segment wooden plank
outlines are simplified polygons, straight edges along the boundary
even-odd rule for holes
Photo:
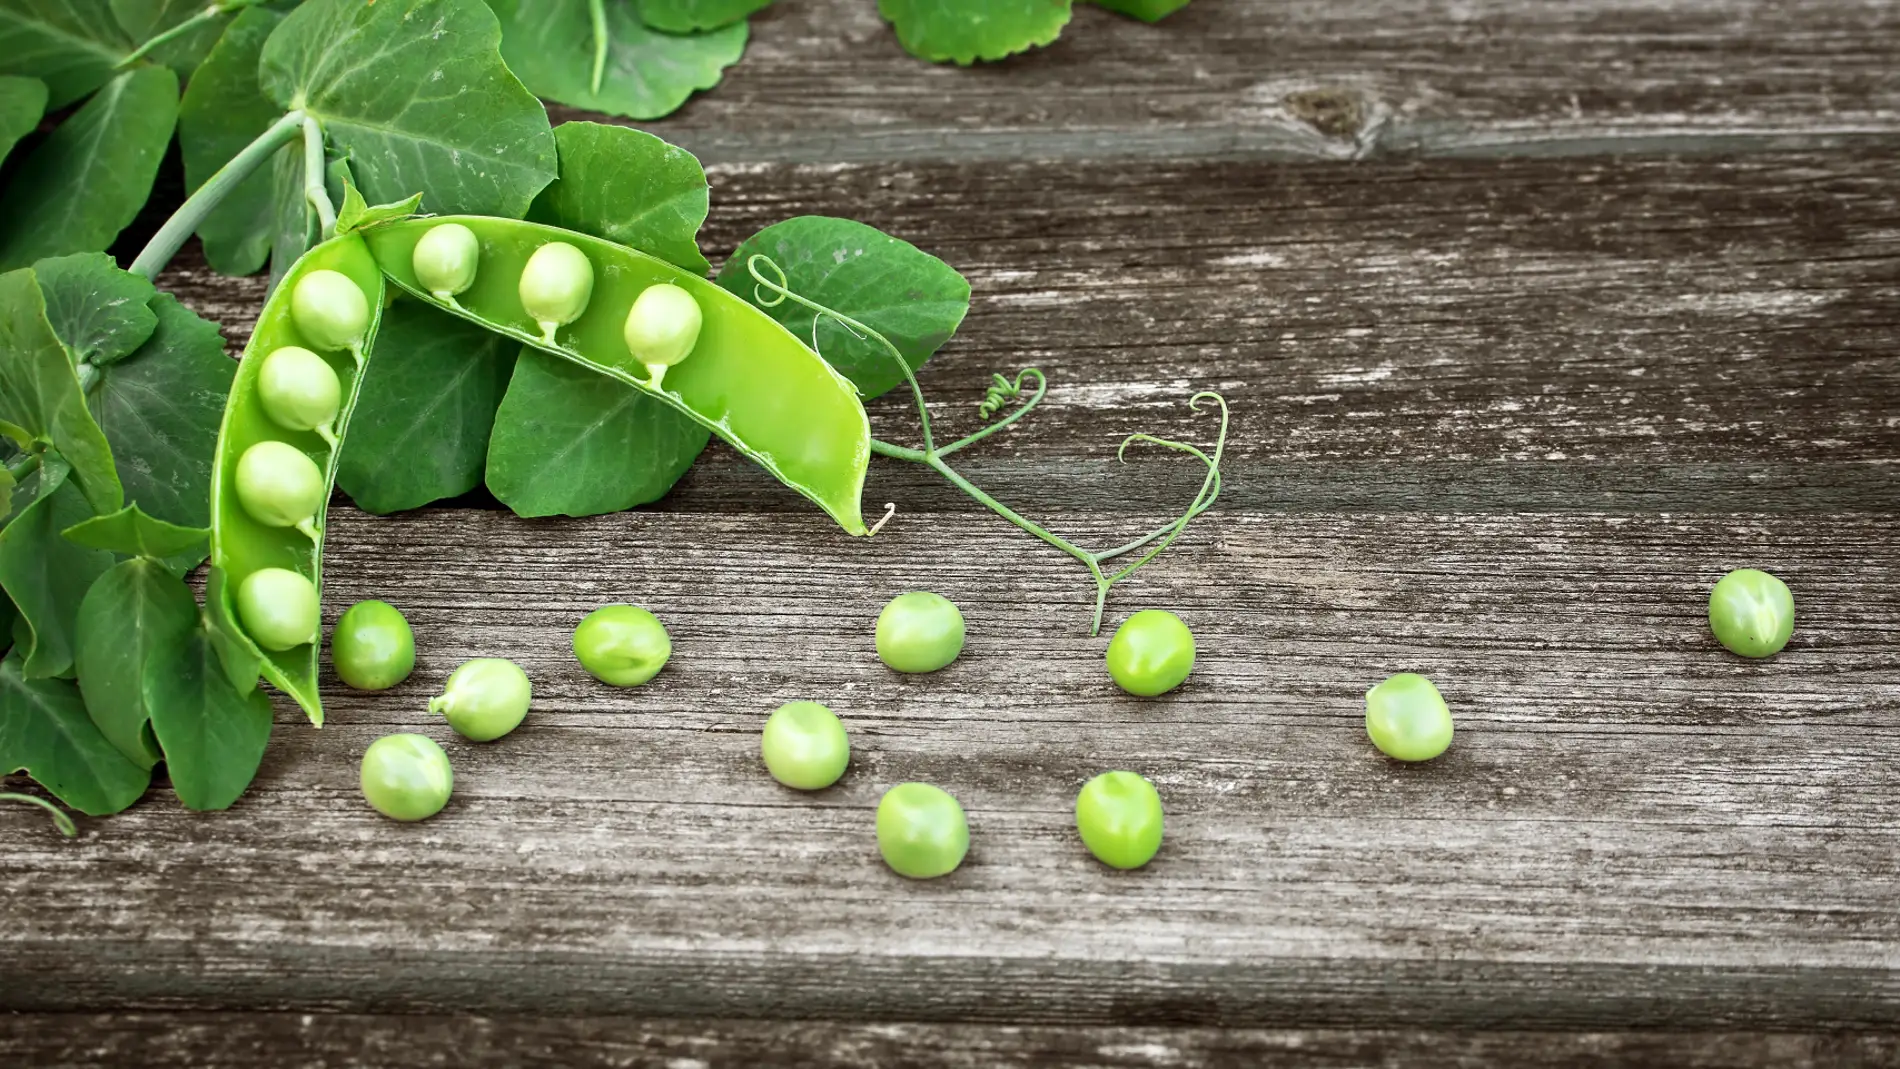
[[[1685,153],[1893,144],[1900,131],[1900,9],[1889,3],[1597,0],[1555,4],[1524,0],[1203,0],[1151,27],[1081,3],[1056,45],[998,64],[965,69],[927,64],[904,53],[873,5],[855,0],[807,0],[775,6],[754,19],[748,52],[719,86],[652,127],[710,160],[826,162],[938,159],[1258,157],[1332,159],[1387,155]],[[556,118],[593,116],[557,107]]]
[[[940,255],[971,277],[975,304],[962,330],[923,375],[940,427],[969,429],[991,371],[1037,363],[1054,383],[1045,411],[966,457],[979,480],[1016,500],[1088,503],[1110,494],[1153,509],[1191,498],[1199,477],[1190,466],[1141,456],[1133,473],[1113,461],[1115,445],[1137,429],[1208,441],[1214,428],[1183,405],[1195,389],[1220,388],[1233,405],[1229,501],[1253,509],[1551,508],[1800,512],[1898,508],[1900,363],[1893,361],[1900,209],[1887,154],[1779,155],[1732,160],[1446,161],[1390,166],[1175,163],[1123,168],[1071,164],[765,166],[713,168],[713,209],[704,244],[719,257],[756,229],[798,213],[854,215]],[[672,506],[693,510],[804,506],[737,455],[716,447],[675,494]],[[261,282],[222,280],[187,260],[163,281],[242,344],[261,299]],[[932,475],[894,470],[871,489],[876,500],[935,510],[963,507]],[[902,441],[915,434],[901,391],[871,406],[879,434]]]
[[[461,1069],[538,1066],[566,1069],[749,1069],[766,1064],[779,1069],[884,1069],[893,1065],[1038,1069],[1162,1069],[1184,1065],[1262,1069],[1351,1069],[1372,1065],[1402,1065],[1412,1069],[1463,1069],[1475,1065],[1536,1065],[1545,1069],[1621,1069],[1634,1065],[1666,1065],[1676,1069],[1846,1069],[1893,1065],[1900,1048],[1893,1035],[1510,1032],[1473,1034],[1381,1031],[1008,1027],[903,1023],[860,1025],[822,1022],[587,1019],[561,1018],[168,1013],[129,1015],[0,1015],[0,1054],[41,1069],[136,1065],[153,1069],[251,1069],[260,1064],[294,1064],[305,1069],[360,1069],[433,1064],[447,1050]]]
[[[415,677],[381,696],[326,687],[330,726],[310,731],[287,709],[257,785],[228,816],[186,814],[163,792],[67,843],[26,810],[0,812],[14,862],[0,949],[9,1008],[299,1009],[1277,1027],[1890,1029],[1900,1024],[1900,832],[1893,715],[1900,706],[1900,565],[1891,552],[1891,516],[1703,517],[1224,514],[1116,596],[1113,611],[1169,606],[1195,626],[1203,654],[1188,688],[1156,702],[1119,697],[1104,674],[1080,568],[1003,524],[962,514],[912,516],[873,540],[845,538],[814,515],[633,514],[550,523],[467,509],[373,518],[345,509],[334,515],[326,611],[378,595],[410,614],[421,653]],[[969,807],[976,842],[965,868],[940,882],[910,884],[883,870],[871,841],[871,809],[883,787],[912,778],[944,784]],[[1070,830],[1072,794],[1090,773],[1129,766],[1155,778],[1170,808],[1170,841],[1149,871],[1115,875],[1089,860]],[[372,814],[355,793],[355,762],[371,738],[400,728],[443,737],[458,770],[457,799],[433,822],[398,827]],[[1775,661],[1745,663],[1714,648],[1701,619],[1708,583],[1737,563],[1768,564],[1794,585],[1803,614],[1794,644]],[[834,704],[856,737],[854,769],[839,787],[808,797],[777,788],[757,767],[757,729],[774,704],[806,696]],[[654,685],[616,692],[588,680],[566,649],[568,629],[592,605],[622,598],[653,606],[674,629],[676,660]],[[423,712],[424,697],[465,657],[516,657],[537,682],[537,710],[524,730],[493,746],[462,743]],[[1432,673],[1460,715],[1460,737],[1446,758],[1418,768],[1381,760],[1364,741],[1360,693],[1401,668]],[[872,659],[870,622],[884,596],[914,586],[940,590],[964,605],[973,635],[963,660],[936,677],[897,678]],[[1063,526],[1104,541],[1111,523],[1100,512],[1063,515]]]

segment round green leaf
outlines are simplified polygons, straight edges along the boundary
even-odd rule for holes
[[[601,92],[592,91],[593,28],[586,0],[490,0],[503,26],[502,52],[509,65],[537,95],[575,107],[638,119],[658,119],[678,109],[694,92],[716,86],[725,68],[740,59],[749,33],[744,21],[707,33],[679,36],[657,32],[642,24],[631,3],[616,2],[607,4],[608,49]]]
[[[537,197],[528,214],[528,219],[591,234],[647,253],[703,276],[711,269],[695,238],[706,217],[709,204],[708,184],[699,161],[690,153],[651,134],[631,128],[576,121],[555,128],[561,176]]]
[[[523,348],[496,418],[487,461],[487,485],[497,498],[521,516],[583,516],[615,512],[658,499],[681,477],[709,441],[707,429],[642,391],[535,349]]]
[[[878,0],[879,12],[892,24],[903,46],[915,56],[935,62],[952,61],[963,66],[979,60],[994,60],[1054,42],[1071,17],[1071,0]]]
[[[132,559],[116,564],[91,585],[79,607],[75,661],[80,689],[93,722],[121,754],[141,767],[150,769],[162,756],[149,726],[150,710],[146,700],[144,680],[151,664],[160,662],[167,671],[173,670],[180,646],[197,621],[197,605],[185,583],[154,560]]]
[[[106,366],[134,351],[152,335],[157,318],[148,305],[157,292],[149,280],[118,268],[110,255],[94,252],[44,259],[32,266],[43,293],[49,323],[76,361]]]
[[[30,677],[65,676],[72,672],[78,615],[82,599],[97,578],[113,566],[112,554],[82,546],[63,538],[62,532],[92,515],[90,507],[70,479],[64,479],[22,509],[0,534],[0,583],[13,600],[28,631],[23,647],[25,673]]]
[[[739,21],[769,6],[774,0],[635,0],[640,19],[648,27],[669,33],[682,34],[717,29]]]
[[[272,705],[266,694],[254,688],[242,694],[225,675],[212,633],[204,627],[193,627],[165,653],[148,662],[144,679],[144,695],[173,787],[182,803],[193,810],[221,810],[229,807],[250,785],[262,760],[272,727]]]
[[[27,268],[0,275],[0,430],[22,443],[32,441],[52,446],[71,467],[89,503],[99,512],[116,511],[124,501],[108,440],[90,412],[73,363],[49,322],[44,296],[34,273]]]
[[[49,90],[46,108],[61,109],[112,79],[115,64],[134,47],[107,6],[97,0],[0,0],[0,74],[33,76],[43,81]]]
[[[150,517],[134,503],[112,514],[92,517],[62,531],[63,537],[81,546],[108,551],[121,556],[144,557],[158,562],[171,557],[202,553],[210,534],[209,529],[180,526]]]
[[[66,680],[26,678],[22,671],[22,658],[17,650],[0,662],[0,775],[24,771],[68,806],[95,817],[123,811],[141,796],[149,784],[150,773],[117,751],[90,719],[78,686]]]
[[[1175,11],[1187,5],[1191,0],[1090,0],[1098,6],[1151,23],[1156,22]]]
[[[765,254],[781,267],[791,291],[866,324],[889,338],[914,371],[952,336],[969,308],[969,283],[951,266],[905,242],[856,221],[820,216],[800,216],[770,226],[743,242],[721,269],[717,281],[723,287],[764,310],[810,345],[816,313],[788,299],[768,308],[747,266],[751,255]],[[825,317],[817,326],[817,351],[868,398],[876,397],[904,381],[903,373],[886,349]]]
[[[481,0],[388,0],[370,5],[357,0],[309,0],[286,17],[264,46],[259,74],[264,91],[282,108],[301,108],[319,120],[333,149],[350,158],[353,179],[369,202],[394,202],[426,189],[428,210],[519,217],[556,172],[555,146],[544,109],[502,62],[500,26]]]

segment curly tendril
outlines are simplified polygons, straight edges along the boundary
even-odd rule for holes
[[[67,838],[77,837],[78,831],[71,817],[51,802],[36,796],[18,793],[0,793],[0,801],[12,801],[39,806],[49,813],[58,831]]]
[[[861,322],[791,291],[785,271],[765,254],[754,254],[747,259],[747,271],[755,281],[755,302],[762,308],[775,308],[788,299],[813,312],[812,349],[820,353],[819,324],[828,318],[859,340],[876,342],[896,361],[910,387],[918,410],[923,447],[919,449],[871,439],[874,453],[927,465],[974,499],[1032,535],[1065,552],[1082,563],[1096,583],[1096,602],[1091,634],[1099,633],[1108,591],[1168,548],[1194,518],[1213,506],[1222,488],[1221,466],[1230,420],[1226,400],[1213,391],[1200,391],[1189,399],[1189,410],[1198,413],[1209,402],[1219,408],[1220,424],[1212,455],[1195,445],[1142,432],[1129,435],[1118,448],[1117,459],[1125,463],[1128,447],[1139,441],[1196,458],[1206,469],[1201,487],[1186,509],[1173,520],[1125,544],[1102,551],[1089,551],[1029,520],[985,492],[949,466],[944,458],[1017,422],[1042,402],[1048,386],[1041,370],[1031,367],[1018,371],[1013,379],[995,372],[977,411],[987,423],[1011,404],[1022,402],[1005,417],[943,447],[935,446],[926,400],[910,364],[887,337]],[[1104,571],[1103,563],[1146,548],[1142,557],[1110,574]],[[880,527],[891,518],[896,506],[890,505]],[[1022,396],[1030,379],[1034,385],[1026,401]]]

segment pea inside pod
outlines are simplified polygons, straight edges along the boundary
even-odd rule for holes
[[[479,267],[480,251],[479,241],[471,230],[459,223],[446,223],[429,229],[416,244],[412,264],[416,278],[437,300],[452,303],[454,297],[468,289],[472,285]]]
[[[684,412],[824,509],[850,534],[866,533],[859,502],[870,451],[869,426],[855,388],[774,319],[716,285],[646,254],[582,234],[530,222],[470,216],[410,220],[376,228],[364,235],[373,256],[392,283],[444,310],[640,389]],[[434,228],[454,224],[476,235],[481,261],[470,286],[451,303],[440,298],[415,274],[416,247]],[[640,296],[663,283],[689,296],[702,321],[695,339],[687,346],[684,317],[654,335],[671,339],[669,346],[651,347],[645,324],[635,333],[640,355],[628,343],[629,319]],[[577,268],[568,253],[547,251],[555,245],[566,245],[588,263],[589,292],[578,311],[553,299],[561,295],[548,279],[562,260]],[[688,354],[665,372],[662,390],[644,356],[682,349]],[[575,317],[550,332],[545,325],[571,310]]]
[[[241,689],[253,685],[257,672],[297,701],[314,723],[321,724],[317,633],[321,583],[321,538],[339,450],[361,380],[361,357],[371,349],[384,301],[383,276],[359,235],[346,235],[314,247],[293,265],[263,308],[229,393],[215,455],[211,490],[213,587],[232,593],[228,611],[210,612],[228,673]]]
[[[536,322],[544,342],[553,345],[558,328],[574,321],[586,310],[593,291],[594,270],[586,255],[572,245],[561,241],[552,241],[536,249],[521,272],[518,290],[522,307]]]

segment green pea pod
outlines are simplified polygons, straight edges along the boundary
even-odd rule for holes
[[[216,644],[225,669],[242,692],[255,685],[255,670],[299,703],[314,724],[321,726],[323,718],[318,685],[318,645],[314,640],[281,650],[262,648],[232,601],[248,577],[266,569],[289,569],[320,590],[322,536],[339,453],[384,304],[384,279],[359,234],[332,239],[309,250],[290,268],[262,310],[229,394],[217,446],[211,490],[212,533],[207,617],[221,639]],[[240,498],[239,465],[246,452],[263,441],[282,443],[306,454],[316,465],[323,479],[313,515],[302,525],[268,526]],[[259,381],[266,355],[289,345],[316,352],[337,374],[342,402],[332,427],[297,429],[276,421],[260,396]],[[361,289],[369,317],[359,339],[349,342],[352,331],[320,330],[314,338],[300,325],[296,296],[299,282],[317,272],[336,272]],[[323,289],[305,293],[305,317],[311,293],[333,292],[341,280],[326,274]]]
[[[854,386],[775,320],[719,286],[644,253],[583,234],[543,225],[497,218],[454,216],[410,220],[376,228],[363,234],[378,265],[395,285],[446,311],[647,392],[699,422],[826,511],[848,534],[866,535],[860,500],[870,453],[869,423]],[[665,372],[662,389],[652,386],[652,370],[633,356],[624,337],[629,311],[643,290],[663,282],[683,288],[698,303],[704,322],[690,354]],[[550,344],[537,320],[524,309],[519,284],[530,257],[541,247],[556,240],[580,249],[594,269],[593,287],[583,310],[553,331]],[[415,247],[432,228],[452,223],[466,227],[480,240],[480,263],[469,286],[455,295],[438,296],[416,279]]]

